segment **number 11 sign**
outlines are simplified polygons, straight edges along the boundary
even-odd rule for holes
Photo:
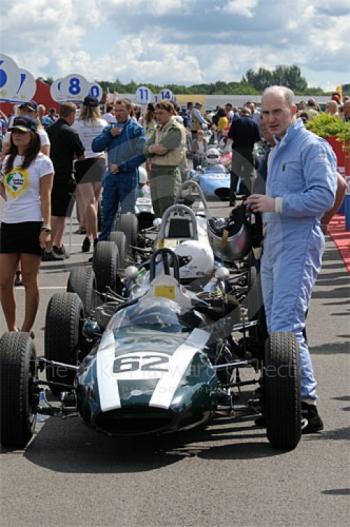
[[[147,87],[143,86],[137,88],[136,93],[136,99],[138,104],[142,104],[145,105],[150,103],[153,102],[153,94],[151,90]]]

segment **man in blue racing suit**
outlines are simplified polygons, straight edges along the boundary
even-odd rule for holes
[[[123,99],[115,101],[115,112],[118,125],[112,124],[103,129],[102,133],[95,138],[92,143],[92,150],[97,153],[106,149],[108,153],[108,168],[103,180],[102,207],[102,219],[101,230],[98,241],[107,240],[112,228],[115,217],[119,204],[123,213],[134,212],[137,196],[138,174],[138,168],[145,160],[143,153],[146,140],[143,128],[135,121],[130,118],[131,103]]]
[[[316,382],[307,342],[303,334],[306,316],[313,286],[321,267],[321,261],[324,248],[324,238],[319,220],[333,205],[337,184],[335,155],[327,142],[306,130],[301,119],[296,118],[297,109],[293,101],[294,93],[286,87],[274,86],[266,89],[262,97],[262,114],[269,130],[273,134],[276,144],[269,155],[266,195],[254,194],[248,197],[246,202],[254,212],[263,212],[265,229],[264,246],[261,268],[261,279],[268,332],[294,332],[299,345],[300,353],[302,415],[302,433],[316,432],[323,429],[323,423],[317,411]]]

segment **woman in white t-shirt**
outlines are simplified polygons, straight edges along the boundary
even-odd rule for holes
[[[39,303],[39,296],[38,275],[42,250],[49,244],[51,229],[50,225],[51,209],[50,202],[53,179],[53,165],[49,157],[40,152],[40,140],[35,119],[23,116],[15,118],[11,127],[11,144],[9,154],[4,159],[0,176],[0,194],[5,201],[0,229],[0,299],[9,331],[17,331],[16,316],[16,306],[14,288],[14,277],[18,264],[21,263],[22,278],[25,289],[25,314],[22,330],[31,334]]]
[[[100,117],[100,113],[98,101],[96,97],[86,96],[80,110],[79,119],[76,120],[72,127],[78,134],[85,149],[85,159],[75,163],[75,177],[77,184],[76,192],[78,209],[80,218],[80,224],[84,225],[87,233],[82,245],[82,252],[87,252],[90,250],[91,242],[97,243],[98,225],[98,205],[102,179],[106,166],[105,156],[103,152],[97,153],[93,152],[91,146],[93,139],[102,132],[108,123]]]

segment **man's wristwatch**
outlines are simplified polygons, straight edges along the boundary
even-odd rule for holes
[[[42,225],[40,229],[40,231],[43,231],[47,233],[51,233],[52,231],[51,227],[47,225]]]

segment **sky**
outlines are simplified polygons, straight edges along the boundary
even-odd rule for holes
[[[59,78],[74,73],[84,75],[90,83],[95,80],[149,82],[165,85],[169,83],[187,84],[208,83],[218,81],[240,81],[247,70],[262,67],[272,70],[277,64],[298,65],[309,86],[318,86],[331,91],[339,84],[350,83],[350,0],[15,0],[1,0],[1,51],[15,60],[19,67],[27,69],[35,76]]]

